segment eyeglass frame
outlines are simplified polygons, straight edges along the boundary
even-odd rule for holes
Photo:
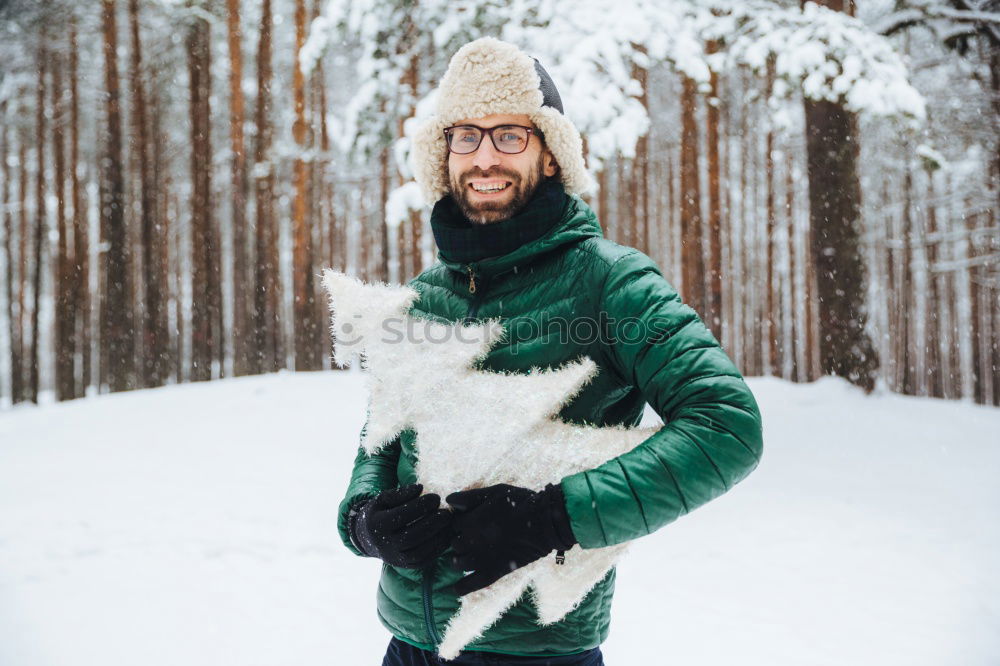
[[[464,156],[473,154],[477,152],[481,146],[484,137],[488,134],[496,152],[506,155],[516,155],[521,154],[526,151],[529,144],[531,136],[534,135],[544,142],[544,135],[542,131],[535,128],[511,123],[506,123],[489,128],[486,128],[471,124],[466,123],[464,124],[451,126],[443,130],[446,145],[449,151],[453,154]],[[523,148],[519,151],[515,152],[507,152],[499,149],[493,136],[493,132],[499,129],[512,127],[526,130],[528,137]],[[465,153],[456,152],[452,147],[449,135],[453,130],[464,127],[466,128],[471,127],[480,131],[480,137],[479,142],[473,150]]]

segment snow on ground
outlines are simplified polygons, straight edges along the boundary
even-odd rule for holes
[[[359,373],[277,374],[158,389],[0,412],[0,664],[7,666],[143,666],[378,664],[388,638],[373,611],[379,563],[350,555],[336,536],[335,511],[347,481],[366,402]],[[1000,409],[891,395],[867,397],[838,379],[799,386],[773,379],[750,379],[765,416],[765,457],[759,469],[729,494],[639,542],[620,568],[611,637],[604,647],[608,665],[659,664],[988,666],[1000,663],[1000,436]]]

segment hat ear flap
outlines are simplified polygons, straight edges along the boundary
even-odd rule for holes
[[[577,129],[568,118],[552,107],[542,107],[530,115],[531,120],[544,134],[546,146],[553,155],[559,168],[560,179],[569,193],[584,194],[594,189],[594,183],[585,166],[582,150],[582,140]]]
[[[448,152],[443,133],[447,125],[440,117],[435,115],[428,118],[417,130],[411,140],[410,166],[426,203],[432,205],[445,196],[448,191],[447,168],[447,156]]]

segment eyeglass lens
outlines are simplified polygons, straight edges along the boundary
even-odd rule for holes
[[[495,148],[500,152],[514,154],[522,152],[526,147],[529,134],[525,128],[517,126],[499,126],[489,130]],[[448,135],[450,149],[457,154],[467,154],[476,151],[481,143],[483,131],[479,128],[474,126],[458,126],[451,129]]]

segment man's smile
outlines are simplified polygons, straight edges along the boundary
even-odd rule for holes
[[[485,180],[483,181],[474,181],[469,183],[469,187],[478,194],[482,196],[495,196],[507,190],[513,184],[509,181],[501,180]]]

